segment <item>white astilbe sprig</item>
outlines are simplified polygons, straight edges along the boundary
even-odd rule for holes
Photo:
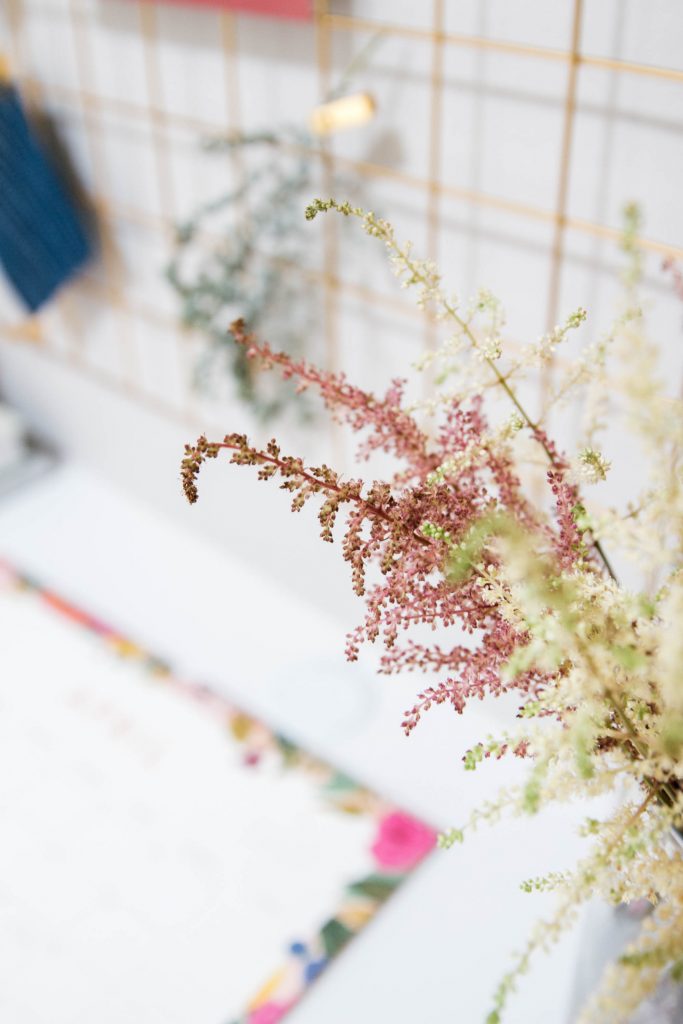
[[[608,472],[611,467],[610,461],[603,456],[601,452],[592,447],[585,447],[578,453],[576,461],[579,475],[585,482],[594,484],[605,480]]]

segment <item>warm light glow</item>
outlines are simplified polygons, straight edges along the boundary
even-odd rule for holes
[[[314,109],[310,118],[310,127],[315,135],[327,135],[358,126],[371,120],[374,115],[376,107],[374,99],[368,93],[358,93],[324,104]]]

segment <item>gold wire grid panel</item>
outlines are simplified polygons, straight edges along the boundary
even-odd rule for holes
[[[332,44],[335,34],[375,33],[418,40],[430,46],[428,150],[425,177],[378,163],[340,157],[325,144],[309,153],[321,161],[323,183],[330,178],[333,168],[351,170],[362,179],[397,182],[425,196],[427,253],[436,257],[443,199],[454,199],[553,226],[546,314],[550,325],[556,318],[566,235],[568,229],[599,239],[617,240],[620,232],[609,226],[573,216],[567,206],[576,110],[577,86],[582,67],[594,68],[677,83],[683,87],[683,70],[585,54],[580,47],[584,0],[568,0],[571,7],[571,33],[565,50],[446,31],[444,14],[448,0],[431,0],[430,28],[419,28],[331,12],[327,0],[317,0],[313,17],[319,95],[324,97],[330,85]],[[101,95],[96,88],[92,43],[83,23],[89,11],[76,0],[65,0],[65,8],[45,7],[45,16],[68,18],[77,60],[75,85],[50,84],[49,96],[82,114],[89,156],[98,186],[94,201],[105,225],[103,253],[104,283],[88,277],[85,283],[113,313],[128,365],[123,386],[139,400],[149,402],[149,396],[140,385],[138,368],[129,338],[132,318],[163,324],[174,331],[180,351],[187,354],[186,333],[168,316],[140,303],[133,303],[126,293],[124,270],[115,248],[106,241],[122,223],[141,224],[170,240],[178,215],[169,163],[169,133],[174,127],[208,134],[244,128],[237,64],[239,49],[239,22],[228,10],[219,14],[220,38],[215,41],[223,56],[227,121],[215,122],[166,109],[160,77],[158,15],[154,2],[126,0],[137,7],[137,25],[144,52],[145,96],[134,102]],[[567,67],[555,205],[548,208],[460,186],[443,179],[441,131],[444,77],[450,54],[457,48],[511,54],[530,60],[563,64]],[[115,114],[144,129],[152,143],[158,213],[117,202],[111,194],[102,137],[103,118]],[[402,299],[391,300],[367,287],[341,281],[337,237],[331,222],[325,222],[322,266],[315,272],[304,270],[324,291],[324,317],[328,366],[335,369],[339,362],[339,294],[343,292],[371,306],[389,307],[409,317],[416,314]],[[30,6],[33,15],[42,9],[36,0],[9,0],[8,18],[12,39],[11,67],[16,80],[33,97],[40,98],[44,83],[25,62],[24,17]],[[641,241],[645,249],[664,256],[683,257],[683,248],[650,237]],[[90,372],[79,339],[75,339],[70,358],[79,369]],[[181,415],[194,419],[188,366],[188,397]],[[33,340],[41,336],[34,322],[29,332]],[[168,411],[170,404],[156,402],[157,411]],[[239,169],[241,157],[237,152],[232,157]],[[434,341],[428,329],[426,342]]]

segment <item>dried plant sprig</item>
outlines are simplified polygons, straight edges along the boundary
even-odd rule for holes
[[[325,465],[307,469],[300,458],[282,454],[279,446],[273,438],[263,451],[252,446],[245,435],[235,434],[226,435],[222,442],[208,442],[205,436],[201,436],[193,447],[187,444],[181,470],[184,491],[189,503],[194,504],[198,497],[196,481],[205,460],[217,457],[222,449],[233,453],[230,460],[234,465],[258,466],[258,480],[267,480],[279,475],[282,479],[281,488],[292,493],[291,511],[300,511],[313,495],[324,495],[325,499],[319,511],[322,540],[332,542],[334,525],[340,506],[353,503],[359,510],[360,522],[364,519],[383,521],[390,533],[410,532],[410,527],[398,513],[397,506],[386,485],[375,482],[364,496],[362,480],[343,481],[340,475]],[[423,535],[413,531],[415,542],[428,547],[430,541]]]
[[[307,250],[298,208],[310,191],[319,168],[320,138],[303,124],[279,124],[265,129],[247,132],[237,130],[204,139],[202,147],[207,154],[233,153],[237,184],[200,205],[190,216],[176,227],[176,248],[164,274],[178,299],[181,322],[204,339],[195,366],[195,383],[208,391],[220,369],[230,369],[238,395],[264,420],[270,420],[292,402],[286,390],[268,386],[253,370],[243,350],[230,345],[225,326],[238,312],[253,330],[268,334],[280,347],[293,353],[300,352],[319,328],[322,319],[317,296],[301,267]],[[383,36],[377,32],[358,50],[325,99],[339,98],[366,67]],[[349,170],[332,172],[338,188],[362,186]],[[296,407],[310,415],[303,402]]]
[[[488,1024],[497,1024],[532,954],[554,942],[583,901],[596,892],[614,901],[644,898],[657,905],[639,940],[612,969],[612,988],[603,988],[582,1019],[621,1023],[667,970],[683,972],[683,860],[666,848],[669,835],[683,824],[683,642],[683,403],[665,394],[655,372],[636,293],[640,264],[636,240],[637,214],[631,209],[624,247],[629,259],[626,306],[602,340],[580,359],[559,399],[592,383],[589,364],[594,357],[599,368],[587,440],[570,459],[557,448],[542,418],[532,418],[519,398],[517,383],[586,320],[583,309],[510,361],[501,335],[505,317],[499,303],[485,290],[464,306],[446,295],[437,269],[397,241],[389,223],[348,204],[317,200],[306,212],[309,219],[329,209],[360,219],[367,233],[383,241],[402,284],[417,289],[418,303],[452,330],[441,366],[442,383],[455,367],[460,383],[429,406],[430,430],[423,429],[415,410],[404,408],[404,383],[396,380],[380,399],[337,376],[273,351],[236,321],[232,336],[254,365],[277,370],[302,390],[315,389],[333,416],[361,435],[360,457],[379,449],[396,457],[397,471],[382,481],[345,480],[328,466],[307,468],[300,459],[283,455],[275,440],[260,450],[236,433],[215,444],[203,438],[187,449],[182,471],[187,497],[194,501],[201,463],[227,449],[233,462],[254,467],[261,479],[279,478],[296,511],[315,497],[322,538],[331,541],[337,520],[355,592],[365,597],[366,619],[348,636],[347,656],[354,661],[363,642],[382,642],[381,671],[435,672],[438,679],[423,688],[401,723],[409,735],[429,708],[447,704],[461,714],[470,700],[513,691],[519,708],[513,726],[463,752],[464,768],[473,771],[486,758],[523,757],[531,767],[525,783],[476,808],[468,822],[443,834],[442,847],[462,842],[470,829],[497,821],[504,813],[535,814],[550,802],[618,792],[618,805],[601,821],[589,819],[583,832],[594,848],[573,872],[555,872],[527,884],[526,891],[556,890],[558,913],[539,925],[495,993]],[[611,462],[596,443],[601,424],[613,410],[614,392],[619,394],[619,412],[650,451],[650,477],[627,511],[598,512],[581,492],[581,482],[603,483]],[[602,545],[603,539],[640,552],[661,575],[639,595],[620,586]],[[548,491],[540,503],[525,494],[516,444],[525,433],[546,461]],[[497,392],[513,405],[513,418],[491,427],[491,405]],[[414,627],[436,631],[432,645],[408,634]]]
[[[281,412],[288,397],[284,391],[273,388],[254,374],[243,352],[230,345],[225,328],[238,309],[254,328],[270,333],[286,348],[296,352],[316,328],[319,316],[314,297],[306,295],[305,279],[291,269],[300,262],[304,240],[295,208],[311,186],[316,161],[307,151],[314,142],[304,129],[286,126],[253,133],[232,132],[228,137],[207,140],[203,148],[210,154],[226,150],[248,156],[248,172],[244,168],[236,186],[199,207],[188,220],[176,227],[176,248],[164,274],[178,299],[181,322],[202,340],[194,370],[195,384],[205,391],[214,385],[218,370],[228,369],[235,382],[237,394],[265,420]],[[241,216],[247,206],[251,216]]]
[[[277,368],[285,380],[295,380],[299,394],[311,388],[319,393],[326,407],[338,421],[346,422],[354,430],[371,429],[370,435],[358,451],[358,458],[367,459],[374,450],[383,450],[404,459],[417,474],[428,468],[433,468],[435,456],[428,452],[425,436],[412,416],[402,409],[404,381],[394,380],[386,395],[380,400],[370,393],[350,384],[344,375],[326,372],[303,360],[298,360],[280,352],[274,352],[267,343],[258,341],[254,333],[248,331],[243,320],[237,320],[229,328],[235,343],[246,352],[246,357],[263,369]]]

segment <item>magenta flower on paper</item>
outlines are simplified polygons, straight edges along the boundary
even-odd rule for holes
[[[284,1003],[268,1002],[253,1010],[249,1015],[248,1020],[248,1024],[278,1024],[289,1010],[291,1007],[291,1003],[284,1004]]]
[[[382,819],[377,837],[371,849],[374,856],[379,865],[389,869],[408,870],[418,863],[434,846],[436,841],[436,833],[427,826],[408,815],[398,811],[389,814]]]

